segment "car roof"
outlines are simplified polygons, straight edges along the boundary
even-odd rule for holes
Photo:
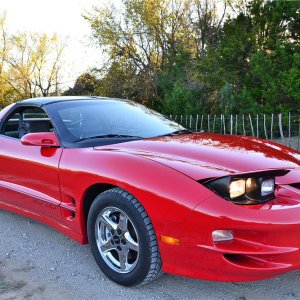
[[[54,97],[47,97],[33,98],[27,99],[17,102],[20,105],[34,105],[41,106],[59,102],[61,102],[73,100],[110,100],[127,101],[129,101],[125,99],[111,98],[106,97],[88,96],[58,96]]]

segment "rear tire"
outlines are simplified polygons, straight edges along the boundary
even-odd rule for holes
[[[149,283],[161,274],[162,263],[154,228],[143,206],[129,193],[119,188],[113,188],[102,193],[96,197],[90,209],[88,217],[87,228],[89,241],[92,253],[98,265],[104,274],[113,281],[124,286],[135,286]]]

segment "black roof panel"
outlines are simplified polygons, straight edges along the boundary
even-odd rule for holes
[[[40,106],[47,105],[53,103],[68,101],[73,100],[73,101],[76,100],[123,100],[124,101],[126,99],[120,99],[104,97],[88,96],[57,96],[55,97],[48,97],[32,98],[23,100],[18,102],[18,104],[32,105],[36,105]]]

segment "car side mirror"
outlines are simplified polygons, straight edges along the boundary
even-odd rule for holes
[[[53,132],[39,132],[37,133],[29,133],[24,135],[21,139],[21,143],[24,145],[32,146],[51,147],[59,147],[61,146],[59,141],[55,133]]]

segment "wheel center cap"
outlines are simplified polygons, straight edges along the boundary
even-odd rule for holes
[[[120,244],[120,238],[117,236],[113,236],[113,241],[118,244],[119,242]]]

